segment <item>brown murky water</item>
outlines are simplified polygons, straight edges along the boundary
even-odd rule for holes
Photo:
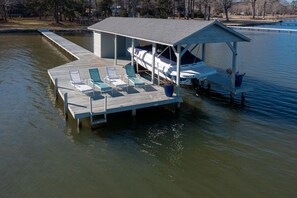
[[[295,188],[297,184],[297,72],[297,35],[265,33],[255,33],[243,32],[251,38],[253,42],[239,45],[239,68],[247,73],[244,83],[254,86],[255,92],[248,94],[246,106],[230,106],[224,98],[215,95],[196,97],[192,89],[182,89],[186,99],[179,116],[175,117],[169,108],[159,108],[139,111],[136,120],[131,119],[130,112],[111,116],[107,125],[92,131],[85,120],[83,129],[78,134],[74,120],[64,121],[61,104],[55,102],[47,73],[48,69],[70,61],[67,57],[38,34],[0,34],[0,197],[157,197],[292,197],[296,195]],[[225,67],[231,62],[226,45],[212,45],[207,47],[208,63]],[[65,35],[69,39],[90,48],[91,35]]]

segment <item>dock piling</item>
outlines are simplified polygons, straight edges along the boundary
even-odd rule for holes
[[[66,121],[68,118],[68,93],[64,93],[64,114]]]
[[[135,117],[136,115],[136,109],[133,109],[132,112],[132,116]]]
[[[55,82],[54,87],[54,91],[55,93],[54,92],[56,101],[58,100],[58,79],[56,78],[54,80]]]
[[[107,121],[107,112],[106,114],[107,110],[107,96],[105,96],[104,101],[105,99],[104,104],[104,110],[105,112],[104,117],[106,123]]]
[[[77,127],[80,129],[82,126],[82,120],[81,119],[77,119]]]

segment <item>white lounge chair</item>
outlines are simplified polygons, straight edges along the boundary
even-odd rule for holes
[[[121,76],[117,75],[116,67],[112,66],[108,66],[107,68],[106,66],[106,75],[107,73],[106,81],[114,86],[116,89],[121,88],[121,89],[129,87],[128,86],[128,84],[121,79]]]
[[[70,81],[72,86],[73,86],[80,91],[85,94],[89,93],[93,93],[94,90],[81,79],[80,74],[78,70],[72,70],[74,71],[69,71],[71,81]]]

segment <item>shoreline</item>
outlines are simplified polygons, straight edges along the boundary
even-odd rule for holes
[[[38,33],[38,30],[43,29],[50,30],[48,31],[55,32],[61,32],[78,33],[83,33],[92,32],[89,30],[84,28],[80,29],[73,29],[69,28],[61,29],[50,29],[44,28],[28,29],[30,28],[26,29],[16,29],[10,28],[12,29],[0,29],[0,33]]]
[[[0,22],[0,33],[32,33],[36,32],[41,29],[46,29],[50,31],[57,32],[71,32],[75,33],[86,32],[91,32],[87,29],[88,25],[81,25],[76,23],[72,23],[64,21],[60,24],[56,24],[51,20],[41,20],[34,18],[18,18],[14,19],[11,19],[7,22]],[[210,20],[218,20],[222,23],[227,26],[247,26],[268,25],[272,25],[280,22],[287,19],[297,18],[297,15],[289,15],[287,16],[278,16],[274,17],[270,16],[264,19],[261,18],[251,19],[250,16],[230,16],[230,21],[226,21],[225,19],[219,18],[213,18]],[[195,20],[201,20],[200,18]],[[96,24],[96,21],[92,22]]]

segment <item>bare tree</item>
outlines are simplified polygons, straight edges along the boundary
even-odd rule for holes
[[[2,19],[5,21],[7,21],[8,11],[8,6],[13,2],[9,0],[0,0],[0,15],[2,15]]]
[[[222,1],[223,7],[225,13],[226,19],[226,21],[229,21],[229,17],[228,13],[230,8],[232,7],[233,1],[234,0],[219,0]]]
[[[255,19],[256,13],[256,0],[249,0],[251,1],[252,11],[252,18]]]

